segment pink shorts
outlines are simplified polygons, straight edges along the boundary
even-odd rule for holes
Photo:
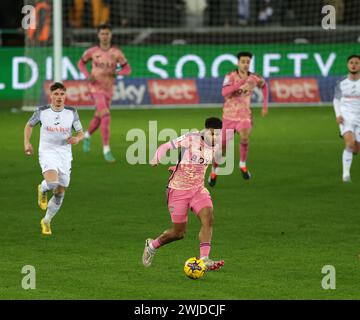
[[[100,111],[104,109],[110,109],[110,108],[112,97],[110,97],[104,94],[96,93],[92,93],[92,95],[97,112],[98,111]]]
[[[188,211],[189,207],[197,216],[202,208],[208,207],[213,208],[212,200],[209,191],[204,187],[196,189],[184,190],[180,190],[169,188],[167,190],[168,207],[171,217],[172,223],[186,223],[188,220]]]
[[[233,139],[234,135],[234,131],[239,132],[243,129],[252,129],[252,119],[250,118],[235,121],[222,118],[222,144],[227,144],[225,143]]]

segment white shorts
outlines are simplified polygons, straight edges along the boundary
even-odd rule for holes
[[[39,162],[43,173],[49,170],[53,170],[57,171],[59,178],[59,184],[64,187],[68,187],[70,182],[72,156],[60,156],[56,153],[50,152],[44,153],[39,153]]]
[[[343,116],[344,120],[344,122],[343,123],[339,125],[340,129],[340,132],[342,136],[347,132],[351,132],[354,134],[355,138],[356,141],[360,142],[360,122],[355,120],[354,117],[346,116],[347,115]]]

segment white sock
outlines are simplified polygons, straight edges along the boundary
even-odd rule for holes
[[[244,162],[240,161],[239,166],[240,168],[245,167],[246,167],[246,162]]]
[[[58,181],[48,182],[45,180],[44,179],[41,183],[41,191],[44,193],[51,190],[55,190],[58,187],[59,183]]]
[[[87,130],[84,134],[84,138],[88,139],[89,137],[90,139],[90,135],[88,131]]]
[[[50,200],[48,204],[48,206],[45,217],[44,218],[44,222],[49,225],[52,219],[56,214],[59,210],[61,206],[64,196],[64,194],[59,194],[61,195],[54,195]]]
[[[110,147],[108,144],[107,146],[103,146],[103,153],[105,154],[110,151]]]
[[[343,171],[343,176],[350,176],[350,170],[352,162],[353,156],[353,155],[352,151],[346,148],[347,149],[344,149],[342,157]]]
[[[218,174],[218,171],[219,167],[216,167],[216,168],[212,166],[211,172],[217,174]]]
[[[43,180],[41,183],[41,191],[44,193],[50,190],[49,186],[47,184],[46,180]]]
[[[56,215],[57,211],[51,211],[50,212],[49,207],[44,218],[45,225],[46,224],[50,224],[53,217]]]

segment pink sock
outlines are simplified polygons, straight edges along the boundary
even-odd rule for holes
[[[200,244],[200,258],[204,257],[208,257],[210,252],[211,246],[212,245],[208,242],[203,242],[201,243]]]
[[[94,116],[91,121],[89,127],[88,131],[90,135],[100,126],[101,120],[99,117],[95,116]]]
[[[102,142],[104,146],[108,146],[109,145],[110,135],[110,114],[105,114],[101,119],[101,125],[100,123],[101,131]]]
[[[245,143],[240,143],[240,161],[242,162],[246,162],[248,151],[248,144],[247,142]]]
[[[151,244],[154,249],[159,249],[157,248],[161,247],[161,243],[158,237],[157,239],[153,240]]]

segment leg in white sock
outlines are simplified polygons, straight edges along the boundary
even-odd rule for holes
[[[347,182],[351,181],[350,176],[350,172],[353,156],[353,152],[357,152],[357,145],[355,140],[355,136],[354,132],[350,131],[343,133],[343,136],[345,144],[345,148],[342,155],[343,178],[343,182]]]
[[[44,193],[50,190],[49,186],[47,184],[46,180],[43,180],[41,183],[41,191]]]
[[[103,148],[103,153],[105,154],[109,152],[110,150],[110,146],[108,145],[104,145]]]
[[[353,153],[351,149],[347,148],[345,148],[343,152],[342,158],[343,170],[343,178],[348,177],[350,177],[350,170],[352,162],[353,157]]]
[[[58,181],[50,182],[45,181],[47,180],[43,180],[41,183],[41,188],[43,193],[48,192],[46,191],[54,190],[58,187],[59,183]]]
[[[45,217],[44,218],[44,222],[49,225],[52,219],[56,214],[59,210],[63,201],[64,197],[64,193],[57,193],[59,194],[54,194],[52,198],[50,200],[48,204],[48,206]]]

